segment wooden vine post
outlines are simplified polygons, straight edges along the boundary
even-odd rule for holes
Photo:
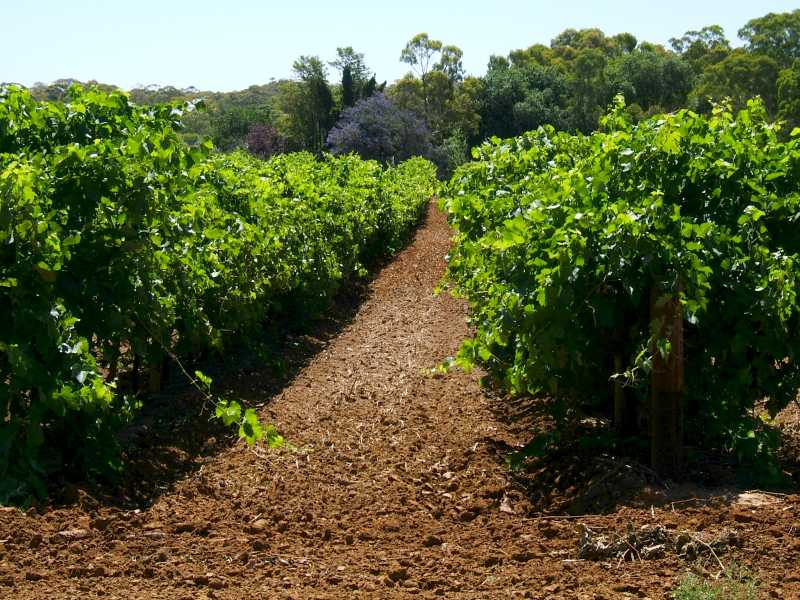
[[[661,475],[671,477],[679,475],[683,465],[683,394],[684,390],[683,313],[679,296],[683,286],[680,281],[675,292],[662,292],[655,285],[651,294],[650,316],[656,338],[665,339],[669,342],[669,353],[665,356],[654,346],[651,379],[650,431],[651,435],[651,465]]]
[[[616,434],[621,437],[625,434],[625,413],[626,409],[625,402],[625,396],[622,383],[618,378],[614,380],[613,388],[614,410],[614,426]],[[614,359],[614,373],[619,375],[623,368],[623,359],[621,354],[615,354]]]

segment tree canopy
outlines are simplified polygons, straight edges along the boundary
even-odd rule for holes
[[[641,39],[629,31],[610,35],[597,28],[567,28],[547,43],[537,43],[491,57],[483,75],[465,73],[463,50],[449,40],[443,41],[425,32],[414,35],[400,50],[399,59],[410,71],[390,85],[380,83],[363,54],[351,46],[338,46],[330,59],[302,55],[293,64],[293,78],[229,93],[206,92],[190,88],[149,86],[129,91],[133,101],[144,104],[203,98],[207,108],[184,116],[183,140],[196,145],[209,136],[221,150],[255,147],[247,138],[273,130],[287,149],[324,152],[331,130],[347,110],[381,92],[386,97],[366,107],[386,102],[421,119],[429,133],[433,147],[452,164],[461,150],[493,136],[511,137],[546,124],[571,132],[593,132],[617,93],[625,96],[628,116],[636,120],[686,107],[707,115],[715,103],[729,99],[734,110],[744,107],[750,98],[760,95],[770,118],[787,120],[784,136],[798,123],[798,62],[800,58],[800,10],[783,13],[772,13],[749,20],[738,32],[745,45],[735,49],[719,24],[710,24],[672,37],[667,47]],[[49,85],[38,84],[31,89],[36,98],[61,100],[72,79],[63,79]]]

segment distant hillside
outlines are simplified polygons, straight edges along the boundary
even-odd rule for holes
[[[184,120],[185,129],[182,137],[192,145],[205,137],[213,138],[216,146],[224,150],[229,150],[242,146],[250,126],[255,122],[272,123],[273,103],[281,87],[282,81],[272,81],[262,85],[253,85],[244,90],[229,92],[203,91],[193,87],[183,88],[153,85],[125,90],[134,102],[144,105],[203,99],[208,110],[189,114]],[[29,88],[33,96],[39,100],[62,101],[70,85],[75,83],[87,86],[95,86],[104,90],[123,89],[116,86],[92,80],[85,82],[70,78],[63,78],[48,84],[38,83]]]

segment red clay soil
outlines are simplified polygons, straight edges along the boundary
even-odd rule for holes
[[[541,516],[527,491],[508,472],[502,452],[527,440],[531,434],[506,422],[495,400],[482,392],[476,374],[431,375],[430,369],[454,353],[468,332],[464,302],[433,291],[442,276],[451,233],[443,215],[432,207],[411,245],[378,274],[353,321],[320,351],[264,409],[264,418],[275,424],[295,448],[272,451],[237,443],[224,448],[142,510],[125,510],[100,502],[79,502],[66,507],[24,513],[12,508],[0,509],[0,598],[31,599],[81,598],[158,599],[233,598],[666,598],[689,570],[711,578],[719,572],[719,563],[745,565],[762,580],[763,597],[800,598],[800,497],[757,493],[669,504],[656,492],[651,506],[641,495],[638,503],[598,516]]]

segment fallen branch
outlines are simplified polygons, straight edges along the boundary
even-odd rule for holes
[[[726,568],[710,544],[707,543],[698,537],[694,536],[690,536],[692,540],[696,541],[708,549],[716,560],[722,570],[716,577],[718,579],[726,570]]]

